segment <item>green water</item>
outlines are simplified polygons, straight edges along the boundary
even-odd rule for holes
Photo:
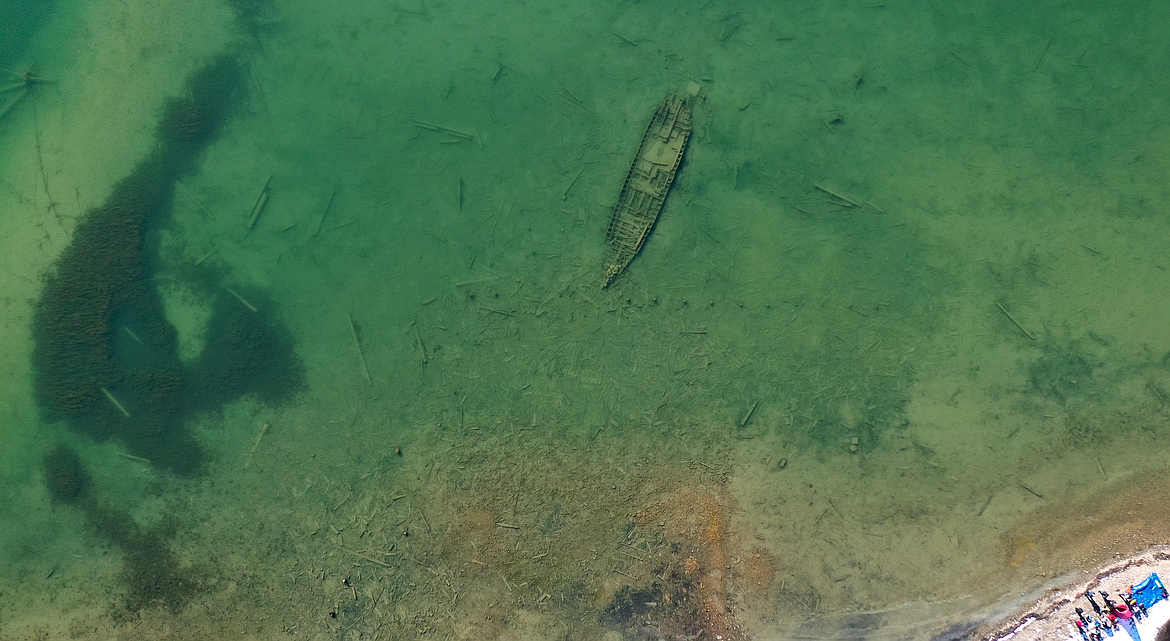
[[[0,184],[3,268],[0,410],[0,636],[15,638],[597,639],[842,637],[873,629],[880,638],[917,638],[990,616],[1066,569],[1161,538],[1170,376],[1164,238],[1167,233],[1167,8],[1158,3],[856,3],[614,2],[188,3],[170,8],[135,0],[68,4],[9,44],[13,84],[31,67],[47,83],[0,93]],[[153,277],[187,363],[204,349],[214,293],[191,279],[196,264],[239,293],[258,292],[257,313],[288,330],[307,384],[283,405],[249,396],[187,422],[209,461],[195,478],[177,478],[115,440],[95,440],[43,415],[34,390],[32,319],[48,274],[85,216],[149,153],[162,107],[204,63],[227,54],[245,70],[226,126],[176,192],[168,225],[148,238],[161,256]],[[666,93],[700,85],[685,162],[647,245],[610,289],[601,289],[609,213],[650,115]],[[74,506],[49,500],[43,461],[61,444],[76,449],[101,500],[159,541],[188,587],[147,599],[129,551]],[[249,214],[263,186],[270,198],[250,231]]]

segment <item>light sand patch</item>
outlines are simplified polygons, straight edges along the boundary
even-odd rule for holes
[[[200,355],[204,346],[207,326],[212,314],[211,306],[189,289],[179,286],[160,285],[160,290],[167,319],[174,327],[177,333],[179,356],[184,363],[190,363]]]

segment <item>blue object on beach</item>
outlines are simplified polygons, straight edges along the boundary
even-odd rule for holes
[[[1155,603],[1159,601],[1167,598],[1167,591],[1159,576],[1155,573],[1151,573],[1148,577],[1139,583],[1132,586],[1132,598],[1147,609]]]

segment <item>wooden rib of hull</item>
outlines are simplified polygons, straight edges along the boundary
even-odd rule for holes
[[[608,250],[603,288],[608,286],[628,265],[644,244],[660,213],[680,163],[692,129],[690,107],[687,100],[668,95],[654,113],[642,140],[613,210],[606,236]]]

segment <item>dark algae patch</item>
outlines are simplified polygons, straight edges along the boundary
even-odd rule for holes
[[[136,523],[128,513],[106,506],[98,497],[90,476],[76,451],[63,445],[50,452],[43,460],[44,479],[53,503],[74,506],[83,513],[89,526],[99,535],[124,554],[125,562],[122,572],[122,581],[125,587],[123,608],[115,612],[115,619],[129,616],[146,607],[159,606],[173,609],[180,608],[198,593],[202,584],[201,571],[196,568],[182,568],[166,544],[164,528],[144,529]]]
[[[192,173],[203,151],[221,133],[241,84],[240,71],[232,60],[224,57],[206,66],[191,78],[187,95],[172,100],[165,106],[157,130],[158,143],[152,153],[115,186],[108,200],[85,215],[48,278],[33,317],[35,390],[46,419],[64,421],[71,427],[98,440],[117,438],[130,452],[180,476],[195,476],[205,465],[205,455],[187,427],[194,414],[219,410],[224,404],[253,392],[269,403],[281,400],[303,385],[303,373],[286,332],[265,314],[242,310],[217,284],[223,275],[207,270],[195,274],[200,289],[214,296],[207,351],[189,367],[180,361],[176,331],[166,318],[160,294],[153,279],[158,267],[158,229],[169,221],[176,180]]]
[[[59,446],[44,457],[43,463],[45,483],[53,503],[78,506],[82,506],[91,499],[92,491],[92,480],[83,465],[76,451],[66,446]]]
[[[160,469],[182,477],[194,477],[206,470],[206,454],[189,427],[194,416],[221,411],[224,405],[251,393],[266,404],[282,402],[304,386],[304,372],[287,331],[267,311],[256,312],[241,305],[222,287],[225,275],[209,268],[187,269],[182,275],[190,289],[206,295],[212,314],[207,326],[205,350],[190,364],[180,360],[177,332],[166,317],[155,277],[159,270],[159,231],[169,222],[176,181],[193,173],[204,150],[221,133],[242,86],[240,70],[231,58],[221,58],[206,66],[189,80],[187,95],[169,101],[160,117],[155,148],[112,191],[105,203],[87,212],[47,278],[33,317],[35,393],[44,415],[98,441],[117,439],[131,454],[148,460]],[[44,480],[53,504],[79,508],[91,529],[123,553],[124,608],[115,614],[128,617],[147,607],[180,608],[201,589],[201,570],[180,567],[167,542],[167,528],[143,528],[127,513],[101,501],[95,482],[74,450],[61,445],[44,457]],[[262,292],[238,288],[258,303],[267,300]]]
[[[33,319],[35,385],[39,402],[49,420],[64,420],[73,428],[97,439],[120,438],[131,452],[181,475],[193,475],[203,464],[203,454],[184,427],[184,392],[189,379],[178,357],[176,332],[164,317],[161,299],[150,278],[152,257],[146,247],[146,227],[168,207],[174,177],[168,181],[157,154],[116,185],[107,203],[89,212],[76,229],[72,244],[64,251],[47,281]]]
[[[263,310],[276,307],[262,291],[239,287],[237,291],[263,311],[253,313],[232,296],[217,295],[212,306],[212,314],[206,333],[206,345],[200,357],[188,367],[193,382],[191,392],[197,408],[213,412],[244,393],[253,394],[265,403],[276,405],[286,401],[303,386],[303,367],[296,356],[291,338],[283,326],[270,322]]]
[[[164,108],[156,133],[160,146],[160,153],[173,175],[171,181],[192,172],[206,147],[220,135],[236,102],[235,98],[242,90],[241,70],[233,58],[221,57],[196,72],[189,80],[187,95],[170,99]]]

